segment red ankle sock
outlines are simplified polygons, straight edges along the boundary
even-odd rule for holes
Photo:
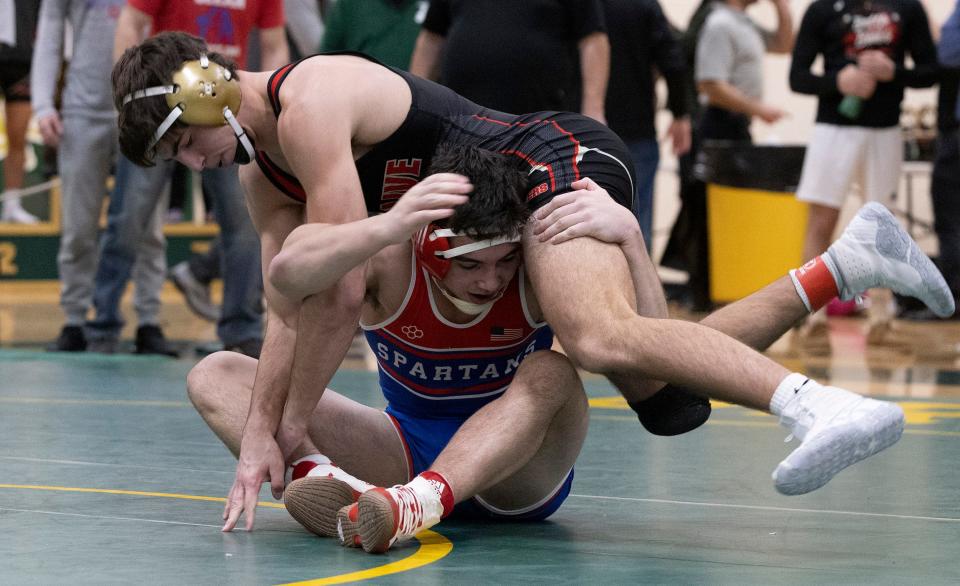
[[[435,471],[427,470],[420,474],[421,477],[430,482],[439,495],[441,503],[443,507],[443,512],[441,518],[446,518],[453,510],[455,502],[453,493],[451,487],[443,476]]]
[[[838,284],[821,256],[817,256],[797,269],[789,271],[790,276],[799,295],[810,312],[815,312],[839,295]]]

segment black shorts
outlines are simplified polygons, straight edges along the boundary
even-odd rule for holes
[[[552,167],[535,166],[531,174],[527,199],[532,210],[547,204],[554,196],[570,191],[570,183],[584,177],[588,177],[605,189],[613,199],[628,209],[632,209],[635,187],[634,164],[627,148],[621,139],[606,126],[586,116],[568,113],[561,113],[550,117],[554,128],[563,135],[562,141],[551,157],[545,159]],[[564,170],[557,180],[558,167]]]
[[[31,98],[30,89],[30,63],[6,63],[0,62],[0,90],[6,101],[10,102],[25,101],[29,102]]]
[[[588,177],[606,189],[614,200],[628,208],[632,208],[635,181],[633,163],[626,145],[614,132],[604,125],[588,117],[576,113],[562,112],[542,112],[517,116],[487,110],[476,114],[458,117],[449,125],[445,139],[515,156],[524,161],[530,170],[527,200],[532,210],[542,207],[555,196],[569,191],[573,182]]]

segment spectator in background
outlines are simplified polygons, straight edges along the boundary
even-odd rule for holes
[[[116,113],[113,107],[110,82],[113,42],[118,16],[126,0],[114,0],[92,3],[67,0],[46,0],[42,4],[32,65],[31,82],[32,105],[44,143],[57,149],[57,164],[61,182],[61,233],[58,262],[61,291],[60,303],[65,315],[65,324],[56,340],[48,349],[59,351],[85,351],[87,344],[83,329],[92,302],[93,282],[98,256],[98,223],[106,190],[106,182],[117,155]],[[144,310],[165,279],[162,242],[158,218],[152,217],[139,246],[133,271],[135,287],[134,307],[144,322]],[[71,61],[66,71],[60,109],[57,109],[57,85],[62,63],[67,23],[72,29]]]
[[[284,10],[286,17],[286,30],[289,40],[291,59],[296,60],[313,54],[317,51],[324,33],[324,21],[321,4],[325,4],[327,0],[284,0]]]
[[[351,0],[346,2],[339,1],[333,4],[329,12],[321,45],[321,52],[338,51],[359,51],[377,59],[385,64],[406,70],[409,66],[414,46],[429,5],[428,0]]]
[[[0,39],[0,95],[4,97],[7,150],[3,163],[4,190],[0,199],[2,210],[0,221],[25,224],[36,224],[38,219],[22,207],[20,192],[24,182],[25,164],[26,133],[31,115],[30,76],[31,60],[40,4],[40,0],[6,0],[4,13],[0,13],[0,21],[5,21],[5,28]]]
[[[932,175],[931,186],[935,230],[938,236],[940,267],[955,297],[960,297],[960,145],[957,137],[960,126],[960,101],[957,96],[960,83],[960,1],[954,11],[942,27],[939,48],[939,60],[942,65],[939,90],[937,127],[938,131],[936,153]],[[920,310],[924,317],[930,317],[928,311]]]
[[[940,63],[945,66],[953,68],[960,68],[960,2],[958,2],[953,12],[943,26],[941,30],[941,36],[938,50]],[[960,105],[958,105],[958,111],[960,111]]]
[[[668,89],[668,107],[674,117],[668,131],[675,155],[682,155],[689,150],[691,142],[691,125],[688,110],[689,100],[686,83],[686,69],[680,44],[670,27],[657,0],[603,0],[611,49],[610,74],[605,107],[608,125],[625,141],[632,155],[637,181],[633,210],[640,224],[646,247],[650,252],[653,229],[654,183],[660,154],[655,123],[657,100],[655,89],[655,75],[658,71],[666,81]]]
[[[701,101],[704,105],[697,124],[697,135],[703,142],[715,140],[751,142],[750,124],[754,116],[771,125],[785,115],[784,111],[763,101],[763,69],[765,53],[789,53],[793,45],[792,18],[787,0],[772,0],[777,16],[777,29],[772,32],[760,28],[744,11],[757,0],[728,0],[714,3],[705,19],[696,45],[695,78]],[[706,310],[710,308],[706,200],[706,185],[697,179],[683,203],[686,224],[684,234],[687,269],[694,310]]]
[[[213,6],[202,0],[171,2],[164,0],[129,0],[120,15],[114,46],[115,60],[125,49],[142,41],[148,31],[182,30],[204,37],[212,49],[245,66],[249,33],[254,26],[259,29],[262,67],[276,69],[289,61],[289,52],[284,29],[282,0],[249,0],[240,8]],[[96,316],[88,325],[89,349],[109,353],[115,351],[123,322],[120,303],[143,231],[157,211],[163,189],[171,174],[172,162],[161,161],[153,168],[140,168],[121,156],[118,164],[117,184],[111,199],[108,222],[95,283],[94,301]],[[262,340],[261,280],[259,262],[259,242],[248,214],[235,168],[219,168],[212,162],[200,173],[204,186],[213,197],[215,217],[220,226],[223,251],[224,299],[216,334],[227,349],[258,357]],[[136,339],[136,352],[174,355],[155,318],[159,310],[159,291],[158,287],[154,317],[145,323],[142,316]]]
[[[774,53],[789,53],[793,46],[792,18],[787,0],[771,0],[777,12],[777,30],[772,33],[759,28],[745,12],[747,6],[754,4],[757,0],[727,0],[717,3],[705,21],[697,47],[695,74],[698,90],[706,106],[699,122],[702,139],[751,140],[750,123],[754,116],[771,125],[785,115],[784,111],[763,101],[763,58],[766,51]]]
[[[793,91],[819,97],[816,123],[806,151],[797,197],[810,204],[803,254],[805,260],[813,258],[829,245],[851,185],[856,181],[865,200],[891,205],[898,186],[903,153],[903,138],[899,127],[900,109],[905,87],[930,87],[937,79],[936,51],[924,7],[916,0],[851,1],[817,0],[808,6],[801,23],[790,71],[790,86]],[[890,328],[892,301],[887,292],[874,297],[871,306],[871,329],[867,341],[882,342]],[[827,335],[825,310],[811,317],[801,333],[807,344],[819,344]],[[819,54],[823,57],[823,73],[815,73],[810,69]],[[906,67],[905,57],[909,54],[913,62],[913,68]]]
[[[936,148],[930,187],[933,207],[934,227],[939,242],[939,266],[955,298],[960,300],[960,147],[958,143],[958,89],[960,82],[960,69],[944,67],[941,71],[939,85]],[[914,319],[935,319],[935,315],[923,307],[903,316]]]
[[[702,239],[705,208],[703,185],[694,175],[694,163],[699,144],[699,138],[695,122],[699,120],[701,108],[697,95],[695,75],[696,48],[702,28],[714,5],[716,0],[702,0],[688,21],[686,29],[679,34],[685,65],[685,84],[688,97],[687,109],[693,124],[690,150],[678,157],[679,196],[681,207],[672,227],[660,265],[694,274],[694,268],[702,265],[706,250]],[[695,299],[692,285],[697,283],[697,278],[692,278],[688,283],[680,285],[674,284],[668,285],[665,290],[668,299],[677,301],[695,310],[706,310],[710,305],[709,292],[701,289]]]
[[[600,0],[546,0],[535,2],[502,2],[494,0],[433,0],[417,40],[410,66],[410,72],[425,78],[436,79],[461,95],[483,106],[508,113],[519,113],[552,110],[579,112],[605,123],[604,104],[609,73],[610,50]]]

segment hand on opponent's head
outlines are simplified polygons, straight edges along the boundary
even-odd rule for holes
[[[409,238],[418,230],[431,223],[452,216],[456,207],[468,201],[468,194],[473,190],[473,186],[468,178],[462,175],[451,173],[437,173],[429,176],[408,190],[386,214],[390,219],[389,225],[393,233],[391,241],[398,244]]]

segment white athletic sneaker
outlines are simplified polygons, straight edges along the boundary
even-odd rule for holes
[[[871,202],[862,207],[848,225],[839,239],[831,245],[824,256],[829,262],[828,266],[838,280],[841,300],[849,300],[868,289],[876,287],[888,288],[899,294],[911,296],[921,300],[939,317],[948,317],[954,313],[955,307],[953,296],[941,273],[910,236],[900,225],[889,210],[879,203]]]
[[[26,224],[36,224],[40,222],[39,218],[28,212],[19,204],[19,200],[9,200],[4,203],[4,208],[0,221],[9,223]]]
[[[871,399],[834,387],[811,384],[800,390],[784,407],[779,421],[793,432],[787,441],[795,437],[801,440],[801,445],[779,464],[772,475],[777,490],[784,495],[805,494],[826,484],[832,477],[845,468],[881,451],[897,442],[903,433],[904,415],[902,409],[894,403]]]

